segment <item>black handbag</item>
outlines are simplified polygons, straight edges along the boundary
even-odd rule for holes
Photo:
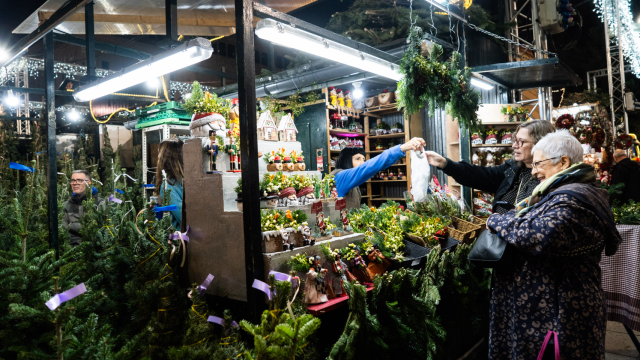
[[[511,264],[515,256],[515,248],[497,234],[491,233],[488,229],[484,230],[476,241],[468,256],[469,260],[476,265],[486,268],[498,268],[505,267]]]

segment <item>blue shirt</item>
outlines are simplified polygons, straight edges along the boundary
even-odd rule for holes
[[[352,189],[364,183],[374,175],[380,171],[385,169],[392,165],[406,155],[400,148],[400,144],[383,152],[379,155],[365,162],[361,165],[354,168],[343,170],[335,175],[336,187],[339,197],[344,197]]]
[[[164,186],[161,187],[160,194],[163,202],[163,206],[173,205],[177,205],[177,210],[170,211],[172,219],[172,225],[176,230],[181,231],[182,213],[183,191],[183,186],[182,181],[177,181],[172,185],[167,181],[167,187],[170,191],[170,201],[167,201],[164,196]]]

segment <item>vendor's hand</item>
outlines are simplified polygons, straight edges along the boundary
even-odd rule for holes
[[[414,137],[414,138],[402,145],[401,146],[401,150],[404,152],[411,150],[416,151],[422,149],[422,147],[426,145],[426,142],[421,138]]]
[[[447,160],[443,157],[435,152],[431,151],[425,151],[426,156],[428,160],[429,164],[435,166],[439,168],[443,168],[447,165]]]

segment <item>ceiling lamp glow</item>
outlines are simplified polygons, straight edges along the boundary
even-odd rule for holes
[[[366,71],[398,81],[403,76],[398,72],[399,66],[390,62],[338,43],[276,21],[272,19],[262,19],[257,24],[255,34],[262,39],[267,40],[279,45],[302,51]]]
[[[486,90],[490,90],[494,88],[494,86],[486,82],[475,78],[471,78],[470,82],[472,86],[473,86]]]
[[[207,59],[211,57],[213,50],[209,40],[202,38],[197,38],[168,51],[126,68],[94,82],[81,86],[74,94],[75,101],[89,101],[147,81],[197,63]]]

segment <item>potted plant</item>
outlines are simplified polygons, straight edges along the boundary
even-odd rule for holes
[[[524,107],[521,106],[521,107],[516,108],[516,113],[517,121],[523,122],[527,120],[528,114],[528,109]]]
[[[240,177],[237,182],[237,186],[234,189],[237,195],[236,201],[238,210],[242,212],[243,211],[242,196],[242,178]]]
[[[385,135],[387,132],[386,124],[382,122],[381,123],[380,119],[376,125],[375,130],[376,135],[380,136],[381,135]]]
[[[385,149],[382,143],[381,139],[378,139],[376,143],[375,150],[383,150]]]
[[[505,106],[501,107],[501,114],[503,114],[503,121],[506,122],[511,122],[510,116],[511,110],[511,106]]]
[[[306,167],[305,163],[304,162],[304,157],[302,154],[303,151],[300,151],[300,153],[295,152],[297,151],[293,151],[290,155],[292,161],[295,165],[295,170],[300,171],[305,171]]]
[[[395,124],[393,128],[392,128],[392,132],[397,133],[402,133],[403,131],[403,124],[402,124],[398,122],[398,123]],[[393,131],[394,130],[395,128],[395,131]]]
[[[231,100],[218,98],[217,95],[202,91],[201,86],[197,81],[193,81],[193,90],[189,99],[185,102],[184,107],[187,113],[193,115],[191,122],[189,126],[191,136],[198,137],[209,137],[209,131],[214,130],[218,136],[226,137],[226,125],[227,117],[231,108]]]

